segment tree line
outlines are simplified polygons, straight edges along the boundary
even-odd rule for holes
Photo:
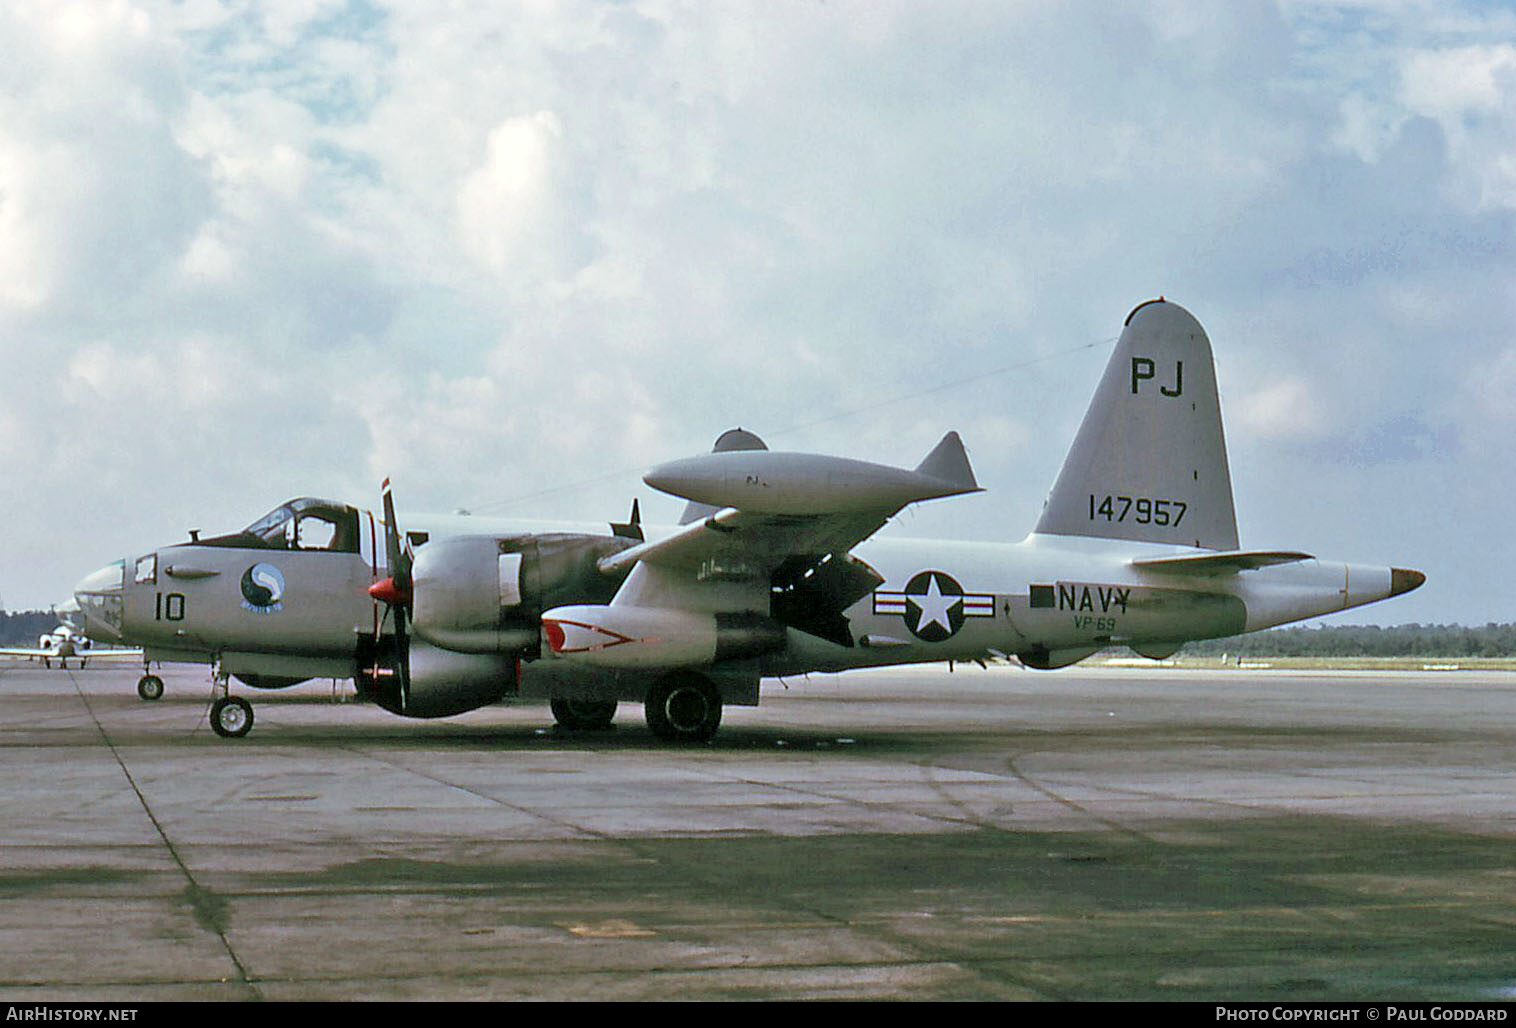
[[[1186,644],[1184,652],[1205,656],[1233,655],[1267,657],[1516,657],[1516,624],[1489,623],[1481,627],[1411,623],[1397,626],[1354,625],[1280,628],[1246,635]]]
[[[21,646],[34,647],[41,635],[51,631],[58,626],[59,620],[56,614],[50,611],[7,612],[0,609],[0,645],[14,647]]]

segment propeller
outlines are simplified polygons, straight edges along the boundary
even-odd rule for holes
[[[401,535],[397,523],[390,481],[387,477],[382,486],[384,515],[386,531],[386,548],[389,576],[371,586],[367,591],[375,600],[386,604],[386,617],[393,613],[395,625],[395,660],[400,689],[399,697],[401,713],[405,712],[410,692],[409,657],[409,639],[406,622],[406,615],[412,600],[412,575],[413,555],[408,540]],[[382,620],[376,628],[375,643],[377,654],[383,627]]]

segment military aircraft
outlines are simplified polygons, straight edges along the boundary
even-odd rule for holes
[[[46,668],[51,668],[51,660],[58,659],[61,669],[67,669],[69,658],[77,658],[82,669],[91,658],[98,661],[121,660],[141,660],[142,653],[140,649],[96,647],[93,641],[80,626],[81,616],[77,602],[72,598],[53,609],[59,620],[58,627],[40,636],[36,648],[0,648],[0,656],[21,657],[41,661]]]
[[[238,532],[175,544],[105,566],[79,582],[74,595],[95,635],[142,646],[144,673],[137,685],[141,698],[154,701],[164,693],[163,680],[148,669],[152,663],[209,663],[221,695],[212,703],[210,723],[218,735],[244,736],[252,724],[252,705],[227,691],[230,677],[257,689],[280,689],[317,677],[353,678],[362,696],[395,713],[430,719],[460,713],[518,694],[517,656],[469,652],[411,642],[404,632],[402,614],[392,618],[368,589],[389,576],[394,559],[385,553],[386,524],[371,511],[328,500],[302,496],[282,504]],[[597,557],[641,540],[636,507],[630,524],[550,525],[451,515],[428,515],[409,519],[406,552],[430,539],[490,532],[487,545],[516,553],[531,602],[519,617],[536,618],[542,600],[610,599],[616,584],[594,569]],[[572,707],[573,684],[554,710]],[[534,685],[551,676],[534,675]]]
[[[1019,543],[887,539],[875,533],[909,504],[980,491],[960,438],[951,432],[912,470],[829,456],[769,451],[758,437],[739,429],[724,433],[711,453],[655,467],[643,481],[688,503],[680,526],[647,536],[641,525],[534,528],[456,519],[397,519],[386,487],[385,516],[309,498],[285,504],[238,534],[167,547],[123,563],[117,578],[86,579],[77,595],[82,608],[155,659],[201,660],[254,685],[281,685],[312,676],[352,677],[361,693],[397,714],[435,718],[511,698],[548,698],[561,726],[607,727],[619,701],[641,701],[650,730],[665,740],[704,741],[717,732],[724,704],[755,705],[762,677],[902,664],[1014,657],[1031,669],[1059,669],[1116,645],[1156,659],[1172,655],[1187,641],[1253,631],[1401,595],[1425,581],[1420,571],[1323,561],[1298,550],[1240,550],[1210,342],[1189,311],[1159,298],[1132,310],[1037,526]],[[213,705],[212,724],[223,735],[242,735],[251,726],[251,707],[226,694]]]

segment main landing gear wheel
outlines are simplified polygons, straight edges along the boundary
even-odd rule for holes
[[[581,699],[553,698],[550,702],[552,712],[559,726],[567,730],[580,731],[606,730],[611,727],[617,708],[617,701],[600,701]]]
[[[229,696],[216,699],[211,706],[209,718],[212,729],[220,736],[227,738],[239,738],[245,736],[251,729],[254,717],[251,705],[241,697]]]
[[[715,734],[721,720],[722,704],[719,692],[708,678],[692,672],[676,672],[659,680],[650,688],[644,701],[646,721],[653,733],[661,739],[677,742],[705,742]]]
[[[145,701],[156,701],[164,695],[164,684],[161,678],[155,675],[145,674],[137,684],[137,691],[140,698]]]

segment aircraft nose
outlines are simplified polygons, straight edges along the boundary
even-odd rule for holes
[[[1390,596],[1396,596],[1413,590],[1424,584],[1426,577],[1424,573],[1414,570],[1391,568],[1391,587]]]
[[[95,638],[121,641],[121,630],[125,561],[121,560],[103,567],[86,576],[74,588],[74,598],[85,618],[87,634]]]

